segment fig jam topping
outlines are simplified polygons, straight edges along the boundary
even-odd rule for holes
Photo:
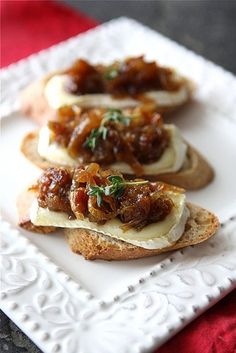
[[[67,70],[65,72],[68,76],[65,86],[65,90],[70,93],[78,95],[96,93],[107,93],[117,97],[134,96],[135,98],[139,98],[137,95],[153,90],[161,90],[174,91],[178,89],[180,85],[180,83],[173,80],[173,70],[160,66],[155,62],[146,62],[142,56],[139,57],[129,58],[121,62],[117,61],[108,66],[100,65],[92,65],[84,60],[78,60]]]
[[[143,172],[142,164],[148,164],[157,161],[162,155],[169,143],[169,135],[165,129],[160,115],[156,113],[152,106],[148,105],[133,109],[127,109],[122,111],[117,109],[86,109],[82,110],[76,106],[64,107],[58,110],[57,115],[57,121],[49,121],[48,126],[52,134],[52,140],[64,147],[66,147],[69,154],[72,158],[77,158],[81,164],[85,164],[93,162],[106,166],[116,162],[126,162],[132,168],[136,175],[142,176]]]
[[[170,213],[174,206],[172,199],[164,192],[171,187],[161,183],[151,183],[147,181],[139,179],[131,181],[126,181],[121,174],[110,170],[102,170],[97,163],[93,163],[85,167],[81,167],[69,172],[60,168],[51,168],[45,171],[38,181],[37,187],[38,195],[38,202],[39,206],[53,211],[66,212],[70,218],[74,217],[78,219],[82,219],[86,216],[90,221],[102,224],[116,217],[123,223],[122,229],[126,230],[130,228],[134,228],[139,231],[146,225],[164,220]]]

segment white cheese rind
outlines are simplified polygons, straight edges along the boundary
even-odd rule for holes
[[[57,109],[64,105],[78,104],[82,107],[102,107],[117,108],[134,107],[143,103],[141,101],[130,98],[119,99],[115,98],[108,94],[94,94],[74,95],[66,92],[64,88],[64,84],[67,77],[66,75],[55,75],[45,84],[44,94],[50,107],[54,109]],[[159,91],[149,91],[142,96],[152,99],[157,103],[159,107],[163,107],[163,108],[181,105],[187,101],[189,96],[189,92],[188,88],[185,84],[177,91],[173,91],[173,92],[161,90]]]
[[[156,162],[149,164],[144,164],[143,167],[144,171],[144,175],[153,175],[166,173],[171,172],[177,172],[182,166],[186,158],[187,146],[182,137],[179,130],[176,126],[172,125],[164,125],[164,127],[170,134],[170,144],[165,150],[160,159]],[[46,127],[41,128],[39,134],[38,152],[40,156],[51,162],[64,166],[76,167],[79,163],[79,161],[69,156],[66,149],[62,147],[55,143],[50,143],[50,130]],[[125,174],[134,174],[134,173],[130,166],[126,163],[121,162],[117,162],[108,166]]]
[[[86,219],[82,220],[77,219],[73,220],[69,220],[66,213],[50,211],[47,209],[39,207],[36,200],[32,206],[30,217],[32,223],[38,226],[52,226],[66,228],[83,229],[87,229],[98,232],[116,239],[122,240],[140,247],[148,249],[160,249],[174,244],[181,236],[183,234],[186,222],[189,216],[189,211],[185,204],[185,194],[177,194],[170,192],[169,194],[175,205],[170,214],[163,221],[147,225],[140,232],[133,229],[130,229],[124,232],[121,227],[122,225],[118,218],[108,221],[103,225],[99,225]]]

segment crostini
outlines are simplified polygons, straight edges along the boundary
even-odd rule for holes
[[[95,108],[83,109],[75,105],[61,107],[57,112],[57,119],[49,122],[39,130],[27,134],[22,142],[21,149],[26,158],[39,167],[43,169],[54,166],[75,167],[93,162],[98,163],[104,167],[113,168],[123,173],[127,178],[142,177],[151,180],[159,180],[188,189],[199,189],[208,184],[213,178],[214,174],[213,170],[206,160],[192,147],[184,141],[177,127],[171,124],[164,124],[160,115],[148,105],[120,110],[116,109]]]
[[[96,162],[85,167],[81,167],[69,171],[62,168],[50,168],[43,173],[36,184],[29,189],[18,201],[19,218],[19,225],[27,230],[44,233],[52,232],[57,228],[64,229],[67,241],[72,250],[88,259],[124,260],[156,255],[168,251],[177,249],[205,241],[215,233],[219,226],[219,222],[216,216],[202,208],[186,202],[184,190],[161,182],[151,182],[141,179],[125,180],[121,173],[111,170],[103,170]]]
[[[133,107],[148,101],[154,103],[157,111],[162,112],[173,110],[189,101],[194,89],[193,83],[179,74],[172,68],[164,67],[155,62],[146,62],[142,56],[129,58],[122,61],[116,61],[109,65],[93,65],[82,59],[77,60],[71,67],[63,71],[53,73],[40,80],[29,85],[21,94],[21,106],[23,113],[33,118],[41,125],[49,119],[51,119],[54,111],[62,106],[70,104],[77,104],[83,107],[103,107],[118,108]]]

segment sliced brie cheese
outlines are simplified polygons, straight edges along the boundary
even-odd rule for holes
[[[160,159],[156,162],[148,164],[143,164],[144,174],[147,175],[152,175],[170,172],[175,172],[179,170],[182,166],[186,158],[187,146],[183,140],[179,130],[173,125],[164,125],[165,129],[169,131],[170,135],[170,144],[165,150]],[[73,167],[78,166],[78,160],[74,159],[68,154],[67,149],[60,146],[56,143],[50,143],[50,137],[51,133],[47,126],[41,128],[39,135],[38,152],[40,156],[51,162],[59,164],[63,166],[69,166]],[[120,171],[125,174],[133,174],[133,171],[127,163],[119,162],[112,164],[109,167]]]
[[[170,196],[174,203],[174,206],[170,214],[162,221],[145,226],[140,232],[132,228],[126,231],[125,231],[120,227],[124,224],[117,218],[108,221],[103,225],[99,225],[86,219],[82,220],[76,219],[70,220],[66,213],[50,211],[49,209],[39,207],[36,199],[32,207],[30,217],[32,223],[38,226],[52,226],[66,228],[80,228],[98,232],[116,239],[122,240],[140,247],[148,249],[159,249],[174,244],[182,235],[184,231],[186,222],[189,216],[189,211],[185,203],[185,195],[171,192],[168,192],[168,196]]]
[[[92,94],[76,95],[66,92],[64,88],[65,82],[67,75],[56,75],[49,79],[45,86],[44,94],[50,107],[54,109],[57,109],[64,105],[78,104],[82,107],[100,107],[117,108],[121,109],[127,107],[134,107],[142,103],[141,101],[131,98],[117,99],[108,94]],[[187,101],[189,96],[189,90],[187,85],[183,85],[178,91],[172,91],[172,92],[163,90],[155,91],[149,91],[142,96],[153,100],[157,103],[159,107],[169,107],[181,105]]]

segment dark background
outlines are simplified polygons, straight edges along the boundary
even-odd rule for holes
[[[65,0],[61,3],[69,4],[101,22],[104,22],[116,17],[125,16],[136,19],[154,29],[220,65],[236,74],[236,0],[142,0],[122,0],[83,0],[79,1]]]
[[[231,71],[236,73],[236,1],[232,0],[219,1],[217,0],[148,0],[131,0],[127,1],[111,0],[85,0],[79,1],[65,0],[60,2],[76,8],[99,21],[104,22],[120,16],[126,16],[134,18],[165,35]],[[39,353],[38,348],[1,312],[0,321],[1,319],[0,351],[11,353]]]

